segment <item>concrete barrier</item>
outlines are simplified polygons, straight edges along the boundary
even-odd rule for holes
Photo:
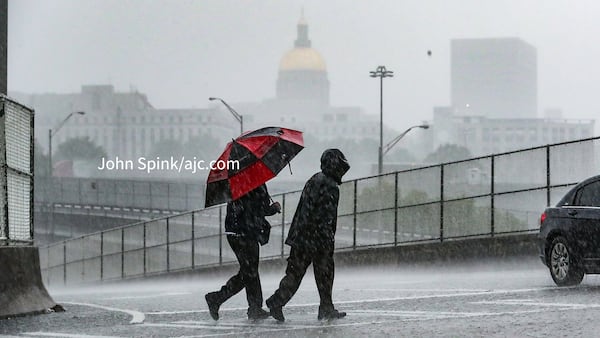
[[[511,260],[524,258],[538,259],[537,234],[516,234],[491,237],[475,237],[446,240],[442,242],[405,243],[397,246],[374,248],[368,248],[357,250],[336,252],[335,259],[337,266],[347,266],[389,264],[395,264],[404,266],[425,265],[443,265],[450,262],[466,262],[472,260],[492,259],[497,260]]]
[[[39,259],[39,252],[37,247],[31,246],[8,246],[4,247],[0,247],[0,319],[14,316],[30,314],[41,313],[56,307],[56,303],[51,298],[42,282]]]

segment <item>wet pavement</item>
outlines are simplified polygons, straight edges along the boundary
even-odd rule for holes
[[[586,276],[579,287],[559,288],[554,285],[546,269],[533,259],[531,261],[509,264],[498,262],[412,269],[394,266],[387,267],[338,269],[334,287],[334,301],[339,309],[348,313],[346,318],[330,321],[317,321],[318,296],[312,272],[307,274],[297,294],[283,310],[287,320],[281,324],[271,318],[256,322],[247,320],[245,293],[241,292],[222,306],[219,321],[213,321],[209,316],[203,296],[206,292],[217,290],[228,276],[221,276],[169,281],[146,281],[96,286],[83,289],[58,289],[50,290],[55,300],[65,306],[68,312],[16,318],[0,321],[0,337],[215,337],[219,336],[280,337],[363,337],[389,336],[400,337],[433,336],[449,337],[464,336],[507,337],[596,336],[600,325],[600,276]],[[262,274],[263,293],[266,299],[274,291],[284,270],[279,273]]]

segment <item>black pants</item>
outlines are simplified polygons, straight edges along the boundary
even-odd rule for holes
[[[259,245],[257,241],[240,236],[227,235],[227,239],[238,260],[240,267],[239,272],[230,278],[222,288],[217,293],[221,303],[233,296],[245,288],[249,309],[253,309],[262,308],[262,304],[263,300],[260,279],[258,271],[259,261]]]
[[[332,292],[334,277],[334,269],[333,250],[324,250],[317,252],[311,253],[298,248],[292,247],[290,253],[285,274],[279,285],[279,287],[271,297],[265,302],[269,308],[273,308],[282,307],[289,302],[298,289],[309,265],[312,263],[316,283],[320,298],[320,310],[323,311],[333,310]]]

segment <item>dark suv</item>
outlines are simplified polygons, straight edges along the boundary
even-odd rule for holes
[[[542,261],[549,269],[554,282],[560,286],[576,285],[580,283],[585,273],[595,274],[600,272],[600,175],[589,178],[572,188],[560,201],[556,206],[547,208],[541,216],[539,237],[540,257]]]

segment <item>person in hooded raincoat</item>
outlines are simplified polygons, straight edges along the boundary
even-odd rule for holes
[[[209,293],[205,295],[211,317],[215,320],[219,319],[218,309],[225,301],[245,288],[249,307],[247,312],[248,318],[253,320],[269,318],[269,313],[262,308],[263,297],[258,269],[259,261],[259,245],[267,244],[271,227],[265,217],[280,212],[281,208],[278,202],[272,203],[266,185],[263,184],[237,200],[228,203],[225,221],[225,231],[229,245],[235,254],[240,266],[239,272],[228,280],[219,291]]]
[[[335,310],[332,299],[332,292],[334,277],[334,239],[337,223],[337,212],[339,197],[339,187],[342,177],[350,167],[343,153],[337,149],[326,149],[321,156],[321,172],[315,174],[306,183],[303,190],[285,243],[291,247],[285,274],[276,291],[266,302],[272,316],[279,321],[285,321],[282,309],[295,294],[308,267],[312,263],[320,300],[318,319],[333,319],[345,317],[346,313]]]

